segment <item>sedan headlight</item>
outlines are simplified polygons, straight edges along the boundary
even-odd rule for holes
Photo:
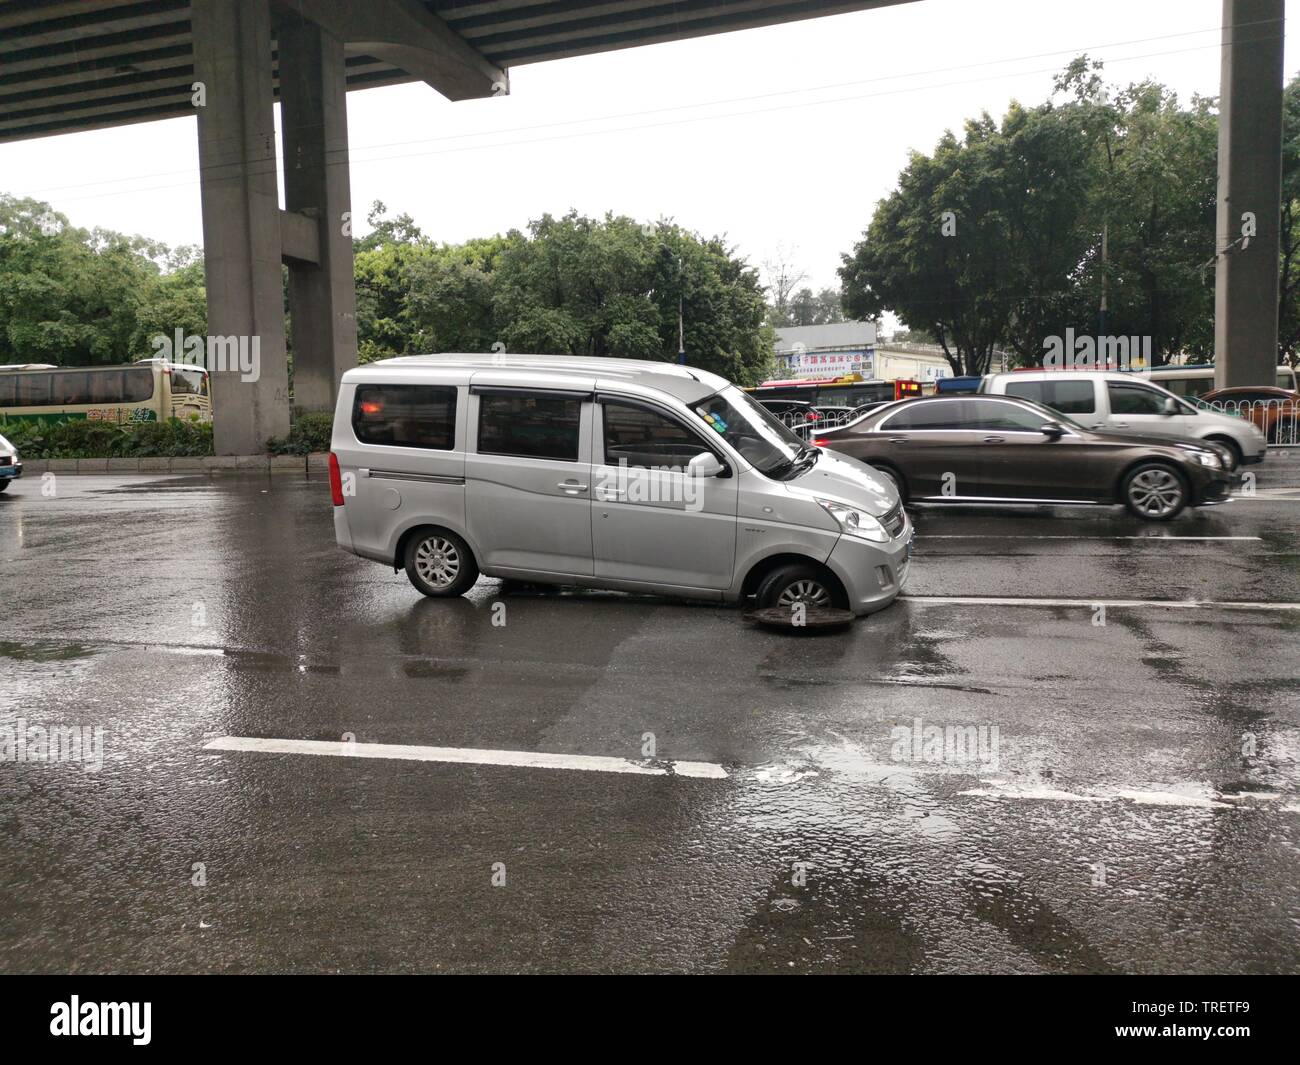
[[[1194,453],[1195,459],[1202,465],[1213,468],[1223,468],[1223,463],[1218,454],[1208,451],[1199,451]]]
[[[890,539],[889,534],[876,518],[865,512],[831,500],[818,498],[816,501],[836,520],[845,534],[855,536],[876,543],[887,543]]]

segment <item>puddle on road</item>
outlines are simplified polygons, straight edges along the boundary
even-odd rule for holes
[[[88,657],[97,653],[96,649],[78,643],[66,644],[43,641],[20,642],[0,641],[0,656],[21,661],[41,662],[70,661]]]

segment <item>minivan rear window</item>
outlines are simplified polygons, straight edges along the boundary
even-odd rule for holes
[[[531,394],[527,392],[484,392],[479,395],[478,453],[485,454],[578,461],[579,433],[582,399]]]
[[[1094,383],[1090,380],[1037,380],[1033,381],[1011,381],[1006,384],[1006,395],[1034,401],[1064,414],[1093,414],[1096,408]]]
[[[358,386],[354,400],[352,423],[357,440],[366,444],[445,450],[453,449],[457,389],[453,386],[398,384],[369,384]]]

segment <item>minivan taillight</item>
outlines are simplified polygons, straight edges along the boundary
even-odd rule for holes
[[[345,501],[343,491],[340,467],[337,457],[334,453],[330,451],[328,463],[330,488],[333,506],[343,506]]]

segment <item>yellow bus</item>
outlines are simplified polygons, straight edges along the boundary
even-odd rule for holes
[[[0,424],[16,421],[44,421],[85,420],[130,424],[177,418],[210,422],[212,417],[209,374],[205,368],[173,363],[160,359],[146,359],[133,364],[92,367],[62,367],[43,365],[0,366]]]

